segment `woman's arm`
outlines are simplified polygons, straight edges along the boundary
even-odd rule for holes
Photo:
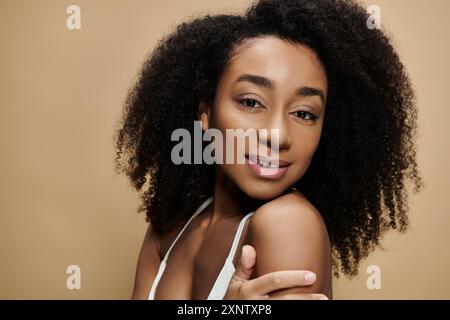
[[[152,284],[156,276],[160,264],[159,247],[159,238],[156,232],[152,228],[151,222],[145,235],[143,243],[140,252],[137,264],[134,287],[131,299],[138,300],[143,300],[147,299]]]
[[[295,293],[322,293],[332,298],[331,269],[331,248],[326,227],[320,214],[314,206],[302,195],[296,193],[292,193],[282,196],[260,207],[252,217],[248,229],[246,243],[252,245],[257,253],[256,265],[252,277],[258,277],[271,272],[282,270],[309,270],[317,274],[317,280],[310,286],[279,290],[273,293],[270,297]]]
[[[256,254],[252,247],[249,255],[241,258],[237,267],[235,275],[230,283],[228,293],[226,299],[252,299],[269,293],[280,288],[296,288],[307,285],[303,277],[304,271],[299,270],[268,274],[266,276],[251,280],[249,278],[255,264]],[[160,239],[157,234],[153,231],[150,223],[148,226],[140,252],[137,264],[134,287],[132,295],[132,299],[139,300],[143,300],[147,299],[152,284],[156,276],[160,262],[160,257],[159,253],[160,247]],[[312,294],[303,298],[305,299],[318,299],[317,295]],[[245,286],[246,290],[240,290]],[[248,276],[245,272],[249,272]]]

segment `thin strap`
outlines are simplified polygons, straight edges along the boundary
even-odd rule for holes
[[[235,236],[227,259],[233,260],[235,254],[243,229],[245,223],[247,219],[255,213],[256,212],[250,212],[242,219],[239,225]]]
[[[179,238],[185,229],[191,221],[194,218],[200,213],[212,202],[213,198],[214,197],[210,197],[202,203],[195,213],[190,218],[177,236],[168,250],[164,258],[161,262],[157,273],[151,287],[148,297],[149,300],[153,300],[155,295],[156,289],[159,283],[160,279],[162,275],[165,270],[167,258],[168,258],[169,254],[176,242]]]
[[[211,197],[205,200],[200,206],[197,210],[190,218],[179,233],[178,235],[172,243],[165,256],[163,261],[167,261],[168,256],[175,244],[183,232],[192,220],[199,214],[213,201],[213,197],[211,195]]]
[[[233,241],[230,251],[220,272],[208,296],[207,300],[222,300],[225,295],[230,281],[236,269],[233,263],[233,259],[239,242],[244,225],[247,219],[256,212],[250,212],[240,222]]]

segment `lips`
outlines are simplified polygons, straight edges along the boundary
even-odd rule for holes
[[[254,155],[245,155],[245,158],[249,160],[249,162],[257,163],[258,164],[265,168],[272,167],[280,167],[280,168],[289,166],[292,163],[277,159],[273,159],[266,157]]]
[[[266,157],[259,156],[253,155],[247,155],[245,156],[248,161],[248,165],[253,172],[258,176],[262,178],[271,179],[278,179],[282,177],[286,172],[291,163],[289,162],[277,159],[273,159]]]

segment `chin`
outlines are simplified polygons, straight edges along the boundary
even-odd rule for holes
[[[222,168],[225,174],[233,183],[239,189],[248,196],[256,200],[267,201],[273,200],[279,196],[297,181],[299,179],[294,179],[294,172],[290,172],[282,177],[277,179],[270,179],[258,177],[247,168],[244,170],[239,170],[243,167],[233,166],[223,166]]]
[[[288,187],[284,184],[279,182],[267,181],[251,181],[254,179],[248,179],[241,184],[237,183],[240,189],[246,194],[250,197],[257,200],[271,200],[277,197],[283,193]]]

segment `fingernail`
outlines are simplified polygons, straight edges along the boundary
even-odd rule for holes
[[[328,300],[330,299],[326,296],[322,296],[318,299],[321,300]]]
[[[311,283],[315,281],[316,280],[316,276],[315,274],[311,272],[307,272],[306,274],[305,272],[304,278],[306,282]]]

